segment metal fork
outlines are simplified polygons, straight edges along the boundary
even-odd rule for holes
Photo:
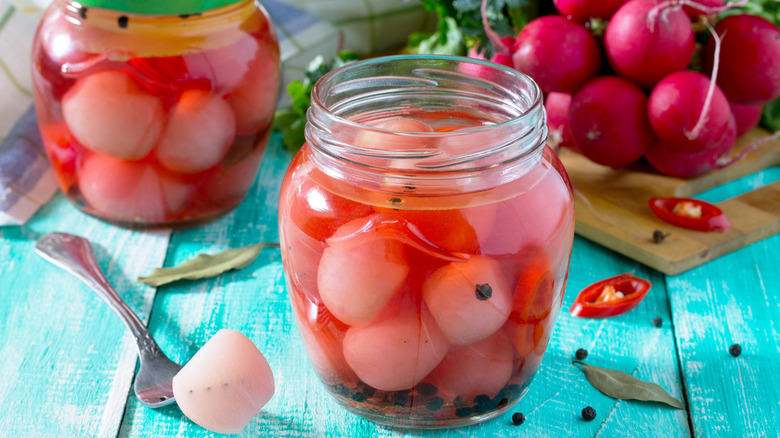
[[[175,402],[172,387],[172,379],[182,367],[166,357],[142,322],[120,297],[108,281],[97,263],[92,247],[87,239],[71,234],[54,232],[45,234],[39,238],[35,248],[36,252],[47,260],[77,277],[102,298],[115,312],[130,330],[136,341],[140,362],[140,366],[134,382],[134,390],[137,397],[143,405],[153,408],[164,406]]]

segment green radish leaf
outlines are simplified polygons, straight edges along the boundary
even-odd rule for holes
[[[589,365],[579,361],[573,362],[583,365],[585,374],[587,379],[597,390],[610,397],[623,400],[629,400],[652,401],[666,404],[674,408],[680,409],[684,409],[683,404],[677,399],[673,397],[663,388],[659,385],[654,383],[643,381],[624,372]]]
[[[260,243],[244,247],[228,249],[215,255],[201,254],[174,267],[154,269],[152,273],[145,277],[139,277],[138,281],[154,287],[185,279],[192,280],[213,277],[230,270],[243,268],[249,265],[258,255],[264,246],[278,246],[278,244],[270,243]]]

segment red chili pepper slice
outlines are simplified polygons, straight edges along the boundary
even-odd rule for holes
[[[647,280],[637,277],[630,273],[626,273],[599,281],[588,286],[580,292],[570,310],[571,314],[576,317],[589,318],[604,318],[623,314],[635,308],[644,298],[650,289],[652,284]]]
[[[720,208],[707,202],[699,200],[687,198],[656,198],[649,199],[649,205],[654,214],[664,221],[673,225],[699,231],[718,231],[722,232],[728,230],[731,225],[728,219]]]

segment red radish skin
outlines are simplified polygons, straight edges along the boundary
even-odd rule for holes
[[[500,40],[508,50],[507,52],[501,51],[496,47],[497,52],[488,60],[509,67],[515,67],[512,58],[512,50],[514,50],[515,40],[513,37],[506,37]],[[482,52],[477,52],[477,44],[469,50],[468,57],[481,60],[487,60]]]
[[[595,39],[583,25],[558,16],[551,15],[537,18],[526,25],[516,38],[515,51],[513,55],[514,68],[528,75],[535,80],[544,93],[555,92],[573,93],[586,82],[597,75],[601,66],[601,50]]]
[[[551,92],[546,95],[545,102],[545,108],[547,116],[547,122],[549,134],[548,142],[552,148],[556,150],[562,147],[571,149],[577,151],[568,123],[568,112],[570,107],[572,96],[566,93]]]
[[[734,117],[732,117],[727,131],[718,146],[711,149],[696,153],[679,153],[671,152],[660,144],[656,144],[646,153],[645,157],[649,164],[663,174],[680,178],[689,178],[701,175],[718,167],[721,159],[728,156],[735,143],[737,135],[737,125]]]
[[[736,121],[736,131],[738,137],[758,126],[761,119],[763,109],[763,105],[746,105],[729,102],[730,107]]]
[[[561,15],[575,21],[584,23],[593,18],[598,18],[607,20],[628,0],[552,0]]]
[[[664,148],[674,153],[699,153],[718,146],[729,127],[731,111],[728,101],[718,86],[714,87],[714,91],[708,108],[704,108],[707,93],[711,83],[709,78],[700,73],[692,71],[680,71],[672,74],[662,80],[651,92],[648,102],[648,113],[653,130]],[[693,132],[704,110],[704,122],[699,132]]]
[[[191,190],[188,186],[169,175],[165,171],[145,162],[121,160],[105,155],[91,154],[82,165],[79,175],[79,188],[88,205],[87,209],[92,210],[109,219],[127,223],[159,223],[176,214],[182,209]]]
[[[684,11],[692,18],[696,18],[702,15],[715,15],[710,11],[716,10],[724,5],[725,0],[690,0],[699,6],[697,7],[687,4],[683,7]]]
[[[511,311],[511,294],[498,262],[487,256],[474,256],[465,262],[453,262],[435,271],[425,282],[422,287],[423,297],[439,327],[452,345],[466,345],[486,338],[497,331],[507,319]],[[479,289],[479,284],[487,289]]]
[[[366,327],[352,327],[347,331],[343,343],[343,351],[346,361],[361,380],[367,384],[379,390],[392,391],[410,389],[428,375],[441,361],[451,346],[426,308],[417,310],[413,308],[403,308],[398,314],[386,317]]]
[[[80,80],[65,95],[62,102],[63,117],[72,134],[81,145],[94,151],[117,158],[132,160],[138,160],[148,155],[159,139],[165,118],[162,102],[156,97],[148,93],[128,75],[114,71],[103,71],[86,76]]]
[[[410,268],[405,255],[402,243],[372,231],[364,232],[360,231],[372,218],[368,217],[354,220],[345,224],[337,230],[328,246],[323,252],[318,271],[317,282],[320,295],[328,310],[341,321],[350,325],[368,325],[393,295],[402,287]]]
[[[612,76],[604,76],[593,80],[584,86],[572,99],[568,120],[571,133],[578,150],[588,158],[596,163],[618,169],[636,161],[642,157],[656,140],[649,122],[647,111],[647,98],[641,89],[626,79]]]
[[[165,167],[175,172],[188,173],[197,173],[208,169],[220,163],[230,147],[235,137],[235,118],[230,107],[222,98],[208,91],[190,90],[184,92],[168,114],[168,121],[156,149],[156,157]]]
[[[761,17],[749,15],[736,15],[725,18],[716,25],[715,30],[722,38],[717,83],[729,101],[740,104],[759,105],[772,101],[780,97],[780,29],[772,23]],[[710,72],[714,63],[715,41],[711,36],[706,45],[704,51],[704,70]]]
[[[643,88],[649,89],[669,74],[687,68],[694,52],[694,34],[690,18],[680,8],[667,8],[657,13],[652,20],[648,15],[662,0],[632,0],[622,6],[612,17],[607,27],[604,42],[606,54],[610,64],[617,74],[634,82]]]

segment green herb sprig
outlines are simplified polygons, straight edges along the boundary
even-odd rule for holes
[[[294,153],[298,151],[305,141],[306,112],[311,104],[311,94],[314,84],[327,73],[349,63],[357,60],[358,56],[353,52],[341,51],[330,62],[326,62],[321,55],[312,60],[305,69],[304,78],[293,81],[288,85],[287,90],[292,99],[292,104],[290,108],[279,109],[275,112],[272,129],[282,133],[282,142],[285,148]]]

